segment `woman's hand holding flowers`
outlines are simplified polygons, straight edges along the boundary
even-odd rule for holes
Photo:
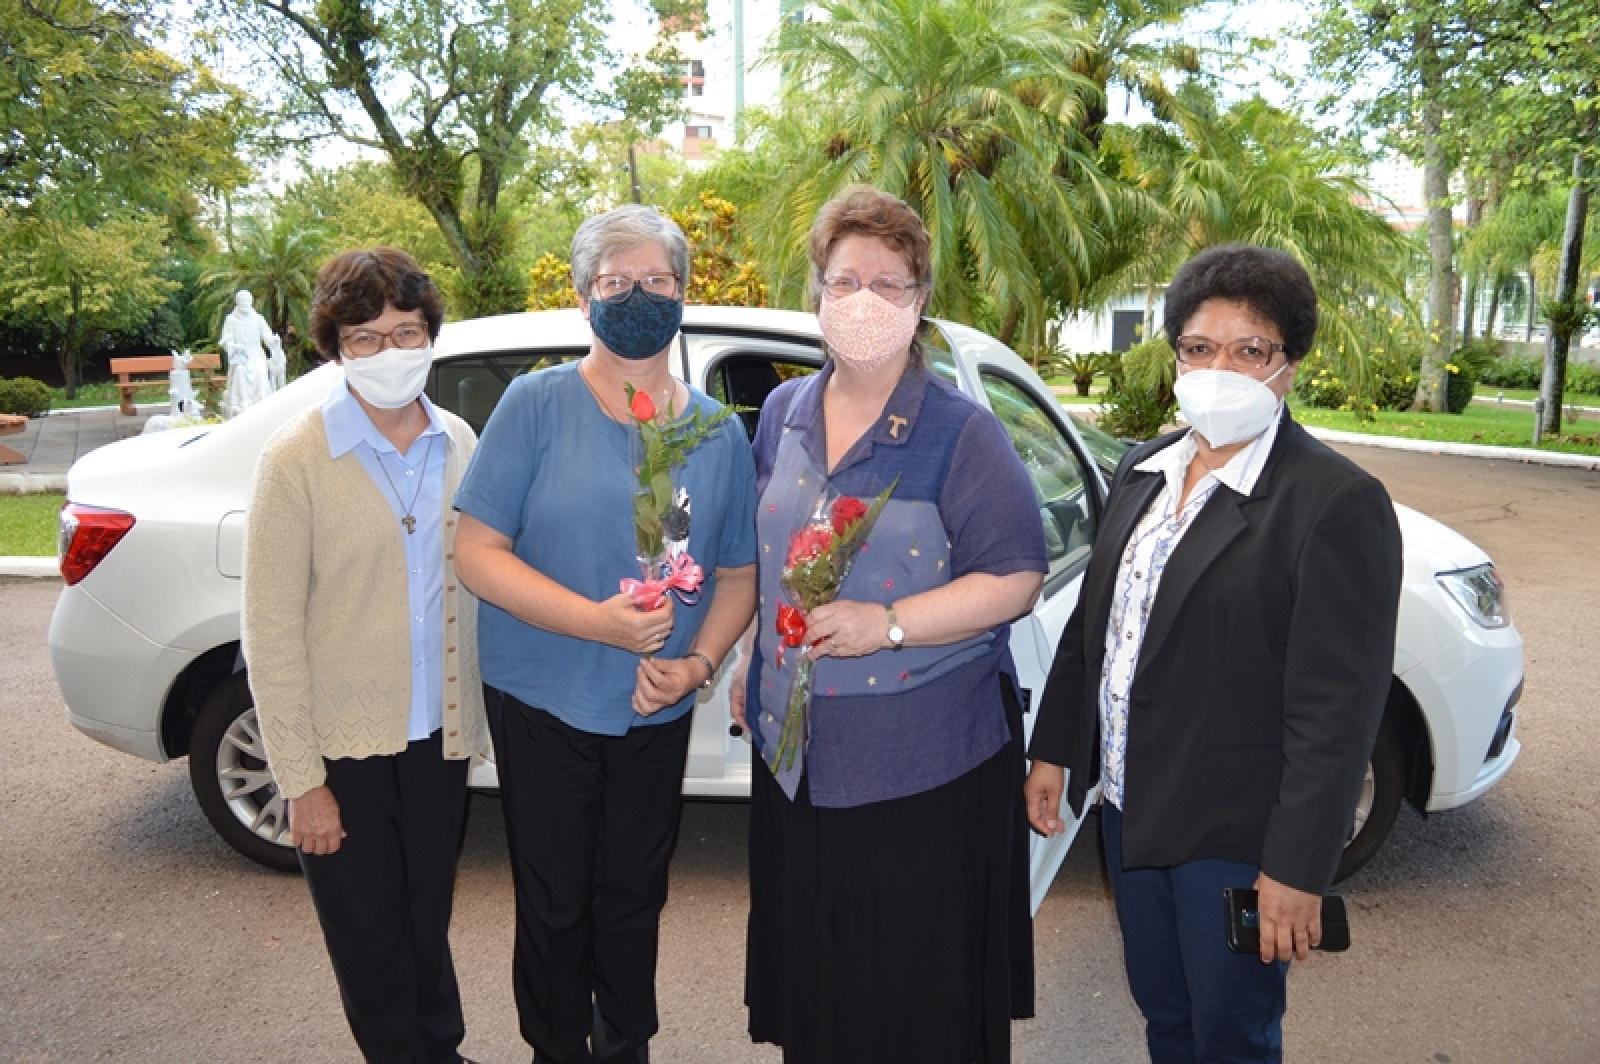
[[[807,654],[813,661],[823,656],[844,657],[860,657],[888,647],[888,626],[885,608],[882,604],[845,600],[837,600],[816,607],[806,617],[806,636],[809,643]]]
[[[666,596],[658,608],[648,611],[639,608],[630,594],[620,592],[598,604],[599,618],[597,637],[600,641],[638,655],[647,656],[658,652],[665,644],[674,624],[674,612],[672,596]]]

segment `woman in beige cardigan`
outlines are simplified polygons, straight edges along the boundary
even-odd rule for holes
[[[270,439],[260,459],[249,509],[244,586],[244,647],[249,679],[275,779],[289,803],[291,834],[319,917],[352,1033],[368,1060],[458,1061],[464,1023],[447,937],[457,855],[464,825],[468,759],[488,748],[476,654],[476,603],[457,579],[453,565],[456,516],[449,507],[476,441],[469,426],[422,395],[444,309],[438,289],[410,256],[391,247],[339,254],[319,272],[309,329],[323,357],[340,359],[346,371],[322,405],[294,419]]]

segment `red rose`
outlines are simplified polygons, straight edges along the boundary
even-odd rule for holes
[[[868,509],[867,505],[857,498],[848,496],[842,496],[834,502],[831,513],[831,524],[836,534],[844,535],[849,527],[864,517]]]
[[[640,390],[635,390],[629,404],[630,412],[635,419],[642,422],[653,420],[657,414],[655,405],[647,392]]]
[[[801,611],[787,604],[780,604],[776,623],[777,632],[783,637],[782,644],[789,647],[798,647],[802,645],[806,629],[805,619]]]
[[[786,560],[786,566],[790,567],[818,556],[831,549],[835,537],[827,528],[816,525],[809,525],[795,533],[791,540]]]

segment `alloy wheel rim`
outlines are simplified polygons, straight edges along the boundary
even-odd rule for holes
[[[216,772],[221,795],[236,819],[258,838],[277,845],[288,845],[289,826],[286,802],[279,791],[268,767],[266,748],[261,735],[256,710],[252,707],[237,717],[227,728],[217,749]]]

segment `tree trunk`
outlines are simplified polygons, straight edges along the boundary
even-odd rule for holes
[[[1590,194],[1590,182],[1584,155],[1580,152],[1575,155],[1573,165],[1573,183],[1569,196],[1555,300],[1568,308],[1577,302],[1579,281],[1582,274],[1582,251]],[[1560,433],[1565,380],[1570,342],[1577,323],[1568,315],[1552,318],[1546,349],[1546,354],[1540,394],[1544,402],[1542,431],[1547,434]]]
[[[1480,270],[1470,270],[1466,275],[1462,299],[1458,346],[1466,346],[1473,338],[1479,289],[1482,278]],[[1468,234],[1480,224],[1484,202],[1481,195],[1468,193],[1466,227]]]
[[[1447,411],[1447,362],[1454,348],[1452,302],[1454,284],[1452,222],[1448,185],[1449,167],[1441,136],[1444,116],[1442,105],[1429,98],[1423,105],[1424,186],[1429,232],[1430,272],[1427,308],[1429,337],[1422,356],[1418,384],[1411,410],[1441,412]]]
[[[1489,304],[1483,334],[1487,338],[1493,341],[1497,324],[1499,311],[1502,301],[1502,295],[1507,283],[1506,277],[1502,274],[1496,274],[1492,278]]]
[[[1534,321],[1537,305],[1537,290],[1536,275],[1530,263],[1528,270],[1526,319],[1524,325],[1524,343],[1531,343]]]

